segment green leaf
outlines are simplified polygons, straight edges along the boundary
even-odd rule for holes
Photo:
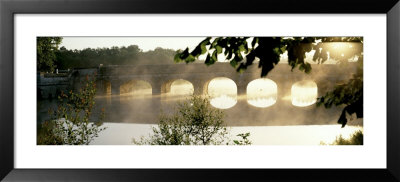
[[[241,52],[245,52],[246,49],[245,48],[244,44],[241,44],[238,48],[239,51]]]
[[[200,50],[201,54],[205,54],[207,51],[207,50],[206,46],[209,45],[210,45],[210,41],[208,41],[212,38],[210,37],[207,38],[200,43],[199,45],[201,52]]]
[[[311,66],[311,64],[307,63],[304,64],[305,73],[310,73],[312,69]]]
[[[211,57],[209,53],[206,58],[205,63],[207,66],[212,65],[214,63],[211,59]]]
[[[244,42],[245,54],[248,54],[250,51],[250,49],[249,49],[247,41],[245,40]]]
[[[190,54],[185,60],[185,62],[190,63],[190,62],[194,62],[195,61],[195,57],[194,56]]]
[[[215,60],[214,58],[209,55],[211,54],[208,54],[206,60],[205,59],[205,64],[208,66],[213,64],[216,62],[216,58]]]
[[[222,52],[222,47],[218,45],[216,46],[215,47],[217,54],[223,53]]]
[[[242,59],[243,61],[243,57],[240,51],[236,51],[235,56],[235,60],[236,58],[239,63]]]
[[[214,40],[211,45],[212,48],[216,46],[217,44],[218,46],[218,42],[221,41],[219,40],[223,38],[220,37],[215,39]]]
[[[181,56],[179,52],[177,52],[174,57],[174,62],[177,63],[184,61],[179,57]]]
[[[187,48],[181,53],[180,54],[180,59],[185,60],[189,55],[189,48]]]
[[[301,64],[299,67],[300,72],[301,71],[304,71],[305,69],[304,64]]]
[[[230,62],[230,65],[235,68],[236,68],[236,67],[238,64],[238,62],[234,59],[233,58]]]
[[[218,60],[217,55],[217,51],[215,51],[212,53],[212,57],[211,57],[214,62],[217,62]]]
[[[286,50],[286,46],[284,46],[280,48],[282,53],[284,53]]]

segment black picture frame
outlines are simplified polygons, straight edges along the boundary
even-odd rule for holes
[[[158,0],[76,0],[0,0],[0,127],[0,179],[7,181],[224,181],[228,180],[243,181],[267,180],[272,181],[400,181],[400,140],[399,106],[400,100],[399,94],[400,62],[400,40],[399,31],[400,3],[396,0],[377,1],[369,0],[331,0],[327,1],[313,0],[296,1],[292,0],[281,0],[277,1],[267,0],[223,0],[215,1],[211,0],[195,1],[173,0],[166,1]],[[14,14],[34,14],[38,13],[45,14],[50,13],[84,14],[91,13],[103,14],[114,13],[118,14],[125,13],[256,13],[351,13],[378,13],[387,15],[387,169],[381,169],[57,169],[14,169],[14,56]]]

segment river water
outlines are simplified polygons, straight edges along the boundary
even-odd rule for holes
[[[358,130],[362,130],[364,128],[360,126],[347,126],[343,128],[339,125],[298,125],[294,126],[256,126],[228,127],[232,139],[239,139],[236,135],[240,133],[245,133],[250,132],[249,140],[252,141],[252,145],[320,145],[322,141],[327,144],[333,143],[333,142],[340,134],[345,138],[349,138],[351,134]],[[104,123],[104,126],[108,128],[101,133],[100,133],[99,137],[94,140],[90,145],[132,145],[132,139],[139,139],[143,136],[147,137],[151,132],[151,128],[157,125],[143,124],[121,123]]]
[[[227,125],[230,129],[233,137],[237,134],[251,132],[250,140],[256,145],[317,145],[321,142],[330,143],[339,135],[346,137],[358,129],[363,129],[362,125],[362,120],[356,120],[344,128],[336,123],[342,108],[334,108],[328,109],[322,108],[316,108],[315,103],[316,96],[308,93],[317,93],[315,89],[310,87],[305,89],[298,87],[293,87],[302,91],[292,95],[297,97],[297,100],[290,95],[278,99],[275,90],[276,85],[267,80],[261,80],[263,87],[255,87],[253,91],[248,90],[248,93],[257,93],[260,95],[236,95],[237,91],[229,88],[233,86],[230,81],[224,82],[209,83],[217,88],[209,88],[210,101],[213,106],[222,109],[225,115],[224,119]],[[144,87],[137,90],[132,90],[128,93],[119,95],[115,95],[95,96],[96,107],[93,115],[97,115],[103,107],[104,108],[106,117],[103,123],[107,128],[91,143],[95,145],[127,145],[132,144],[132,139],[142,136],[147,136],[151,131],[151,127],[157,125],[160,113],[170,114],[175,111],[177,103],[183,101],[188,98],[193,91],[193,86],[189,83],[182,81],[178,84],[172,84],[170,93],[153,96],[150,88]],[[37,105],[38,109],[37,115],[38,123],[51,118],[47,112],[49,108],[56,108],[57,104],[57,100],[40,100]],[[307,90],[306,95],[300,95],[305,90]]]

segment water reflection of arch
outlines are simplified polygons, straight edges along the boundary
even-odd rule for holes
[[[257,78],[259,79],[255,79],[248,83],[246,90],[247,103],[253,106],[263,108],[269,107],[275,104],[277,100],[278,96],[278,87],[275,81],[272,80],[267,78]]]
[[[234,80],[231,79],[227,77],[216,77],[207,82],[207,93],[210,97],[210,102],[214,107],[222,109],[227,109],[232,107],[236,105],[237,101],[237,86]]]

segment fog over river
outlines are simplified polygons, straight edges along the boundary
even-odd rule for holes
[[[314,82],[310,81],[302,81],[293,85],[292,90],[285,94],[286,95],[278,99],[276,84],[272,80],[266,79],[257,79],[249,83],[246,95],[237,95],[236,84],[231,80],[227,78],[218,78],[211,81],[208,85],[208,95],[212,106],[223,110],[225,114],[225,121],[230,126],[273,126],[296,125],[312,125],[335,124],[341,112],[342,108],[335,108],[327,109],[323,107],[316,107],[315,103],[317,96],[317,88]],[[125,123],[158,124],[159,113],[173,113],[178,102],[183,101],[189,97],[193,92],[193,87],[190,82],[183,80],[177,80],[171,84],[170,92],[166,94],[156,95],[152,95],[152,90],[150,85],[145,82],[137,82],[133,85],[125,85],[121,86],[121,95],[113,95],[95,96],[96,107],[93,115],[99,114],[100,109],[104,107],[106,116],[104,122],[117,123]],[[57,104],[57,99],[51,100],[43,100],[38,102],[38,122],[49,119],[48,110],[49,106],[55,108]],[[362,125],[362,121],[355,124]]]
[[[330,143],[340,134],[347,137],[357,129],[362,129],[362,119],[351,121],[344,129],[336,122],[341,112],[341,108],[326,109],[322,107],[316,108],[315,103],[317,96],[317,86],[311,81],[302,81],[293,85],[291,92],[282,98],[277,97],[276,84],[268,79],[258,79],[249,83],[246,95],[237,95],[236,85],[232,80],[220,78],[211,81],[208,86],[208,95],[212,106],[223,110],[225,115],[224,119],[227,125],[231,130],[231,135],[234,136],[239,133],[251,132],[251,139],[255,145],[317,145],[321,142]],[[104,124],[107,128],[91,143],[95,145],[109,144],[118,145],[131,144],[133,138],[149,135],[152,126],[156,126],[160,113],[172,114],[175,110],[177,103],[186,99],[193,93],[193,87],[191,83],[184,80],[178,80],[173,82],[169,93],[153,96],[151,88],[146,82],[135,82],[136,85],[129,85],[121,86],[122,95],[115,95],[95,96],[96,107],[93,115],[99,114],[101,108],[105,109],[105,116]],[[49,107],[56,107],[57,99],[43,100],[38,102],[38,122],[50,119],[47,111]]]

